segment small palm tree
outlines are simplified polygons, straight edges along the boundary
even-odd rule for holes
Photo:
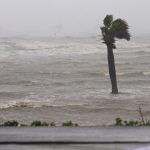
[[[104,44],[105,43],[107,47],[108,61],[108,63],[110,78],[112,86],[112,92],[113,94],[117,94],[118,93],[117,82],[116,76],[115,63],[114,58],[113,49],[116,49],[115,40],[115,38],[121,39],[125,39],[129,41],[130,39],[130,35],[128,30],[129,28],[127,22],[125,20],[119,19],[113,20],[113,16],[111,15],[107,15],[104,19],[103,24],[105,25],[101,28],[103,39],[102,38]]]

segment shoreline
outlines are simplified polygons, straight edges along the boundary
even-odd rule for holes
[[[0,123],[2,123],[9,120],[15,120],[21,123],[30,124],[32,121],[37,120],[49,122],[55,122],[58,126],[62,124],[62,122],[65,122],[70,120],[74,122],[79,124],[81,126],[97,126],[112,125],[117,117],[123,118],[124,120],[128,120],[133,119],[137,120],[139,119],[139,115],[137,111],[137,107],[136,107],[131,110],[131,109],[116,108],[96,108],[96,109],[89,106],[88,105],[89,108],[81,106],[73,106],[67,107],[69,106],[59,107],[49,107],[46,106],[42,107],[38,107],[34,108],[30,107],[14,107],[2,109],[0,109]],[[143,107],[143,113],[146,119],[150,118],[150,111],[146,110]]]

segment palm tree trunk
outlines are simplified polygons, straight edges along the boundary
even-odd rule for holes
[[[112,93],[114,94],[118,94],[117,81],[116,76],[115,63],[113,51],[113,50],[114,49],[109,46],[107,46],[108,53],[107,51],[108,57],[108,63],[110,78],[112,86]]]

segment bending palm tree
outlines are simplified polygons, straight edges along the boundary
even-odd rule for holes
[[[130,35],[128,30],[129,28],[127,22],[121,19],[119,19],[113,20],[113,16],[111,15],[107,15],[104,20],[103,22],[104,24],[103,28],[102,26],[101,28],[103,39],[103,40],[107,47],[108,59],[108,63],[110,78],[112,86],[112,92],[113,94],[117,94],[118,92],[116,76],[115,63],[114,58],[113,49],[116,49],[115,42],[115,38],[122,39],[130,40]]]

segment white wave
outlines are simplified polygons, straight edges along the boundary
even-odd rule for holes
[[[132,74],[133,73],[127,73],[121,72],[117,72],[116,75],[121,76]],[[109,73],[105,73],[104,72],[105,76],[109,76]]]
[[[150,76],[150,71],[148,72],[144,72],[142,73],[146,76]]]
[[[102,53],[106,53],[106,46],[100,40],[99,42],[94,39],[87,38],[83,39],[78,38],[70,39],[63,38],[59,39],[48,38],[42,39],[38,38],[34,38],[30,39],[11,39],[7,42],[1,42],[0,45],[0,49],[3,50],[5,46],[5,50],[10,49],[34,51],[33,54],[36,50],[39,53],[44,53],[50,55],[55,55],[68,54],[66,55],[73,54],[83,54],[99,52]],[[131,51],[134,51],[150,52],[149,48],[150,46],[149,42],[147,42],[139,41],[135,39],[128,42],[124,40],[117,41],[116,43],[117,49],[120,52],[127,52],[132,50],[130,49],[135,49]],[[122,49],[122,51],[121,51],[118,49]]]
[[[0,109],[8,108],[15,107],[33,107],[34,106],[32,102],[30,101],[25,100],[27,101],[19,101],[15,100],[17,101],[11,101],[7,103],[5,102],[3,103],[2,101],[0,104]]]
[[[136,76],[145,75],[150,75],[150,72],[117,72],[116,74],[119,76],[126,76],[124,75],[129,76],[135,76],[138,75]],[[105,76],[109,76],[109,73],[105,73],[104,72]]]
[[[65,43],[60,42],[62,41],[58,42],[53,42],[55,43],[44,41],[30,41],[26,40],[28,41],[20,41],[16,43],[18,44],[15,44],[19,47],[22,47],[22,49],[30,50],[35,51],[42,52],[40,53],[45,53],[51,55],[56,55],[60,54],[58,55],[65,54],[82,54],[93,53],[101,50],[97,47],[98,46],[94,44],[80,43],[73,42]]]
[[[0,105],[0,109],[3,109],[15,107],[28,107],[32,108],[47,107],[58,107],[73,106],[82,106],[88,104],[86,103],[74,102],[73,104],[73,102],[68,104],[64,104],[58,103],[60,104],[51,103],[48,101],[43,102],[31,100],[25,100],[19,101],[15,100],[17,101],[11,101],[7,103],[3,102],[5,103],[1,102]]]
[[[136,39],[131,40],[133,39],[130,40],[132,41],[121,40],[117,41],[116,44],[117,48],[120,49],[118,48],[129,49],[136,49],[145,48],[149,48],[150,47],[150,43],[145,41],[141,40],[140,41]]]

